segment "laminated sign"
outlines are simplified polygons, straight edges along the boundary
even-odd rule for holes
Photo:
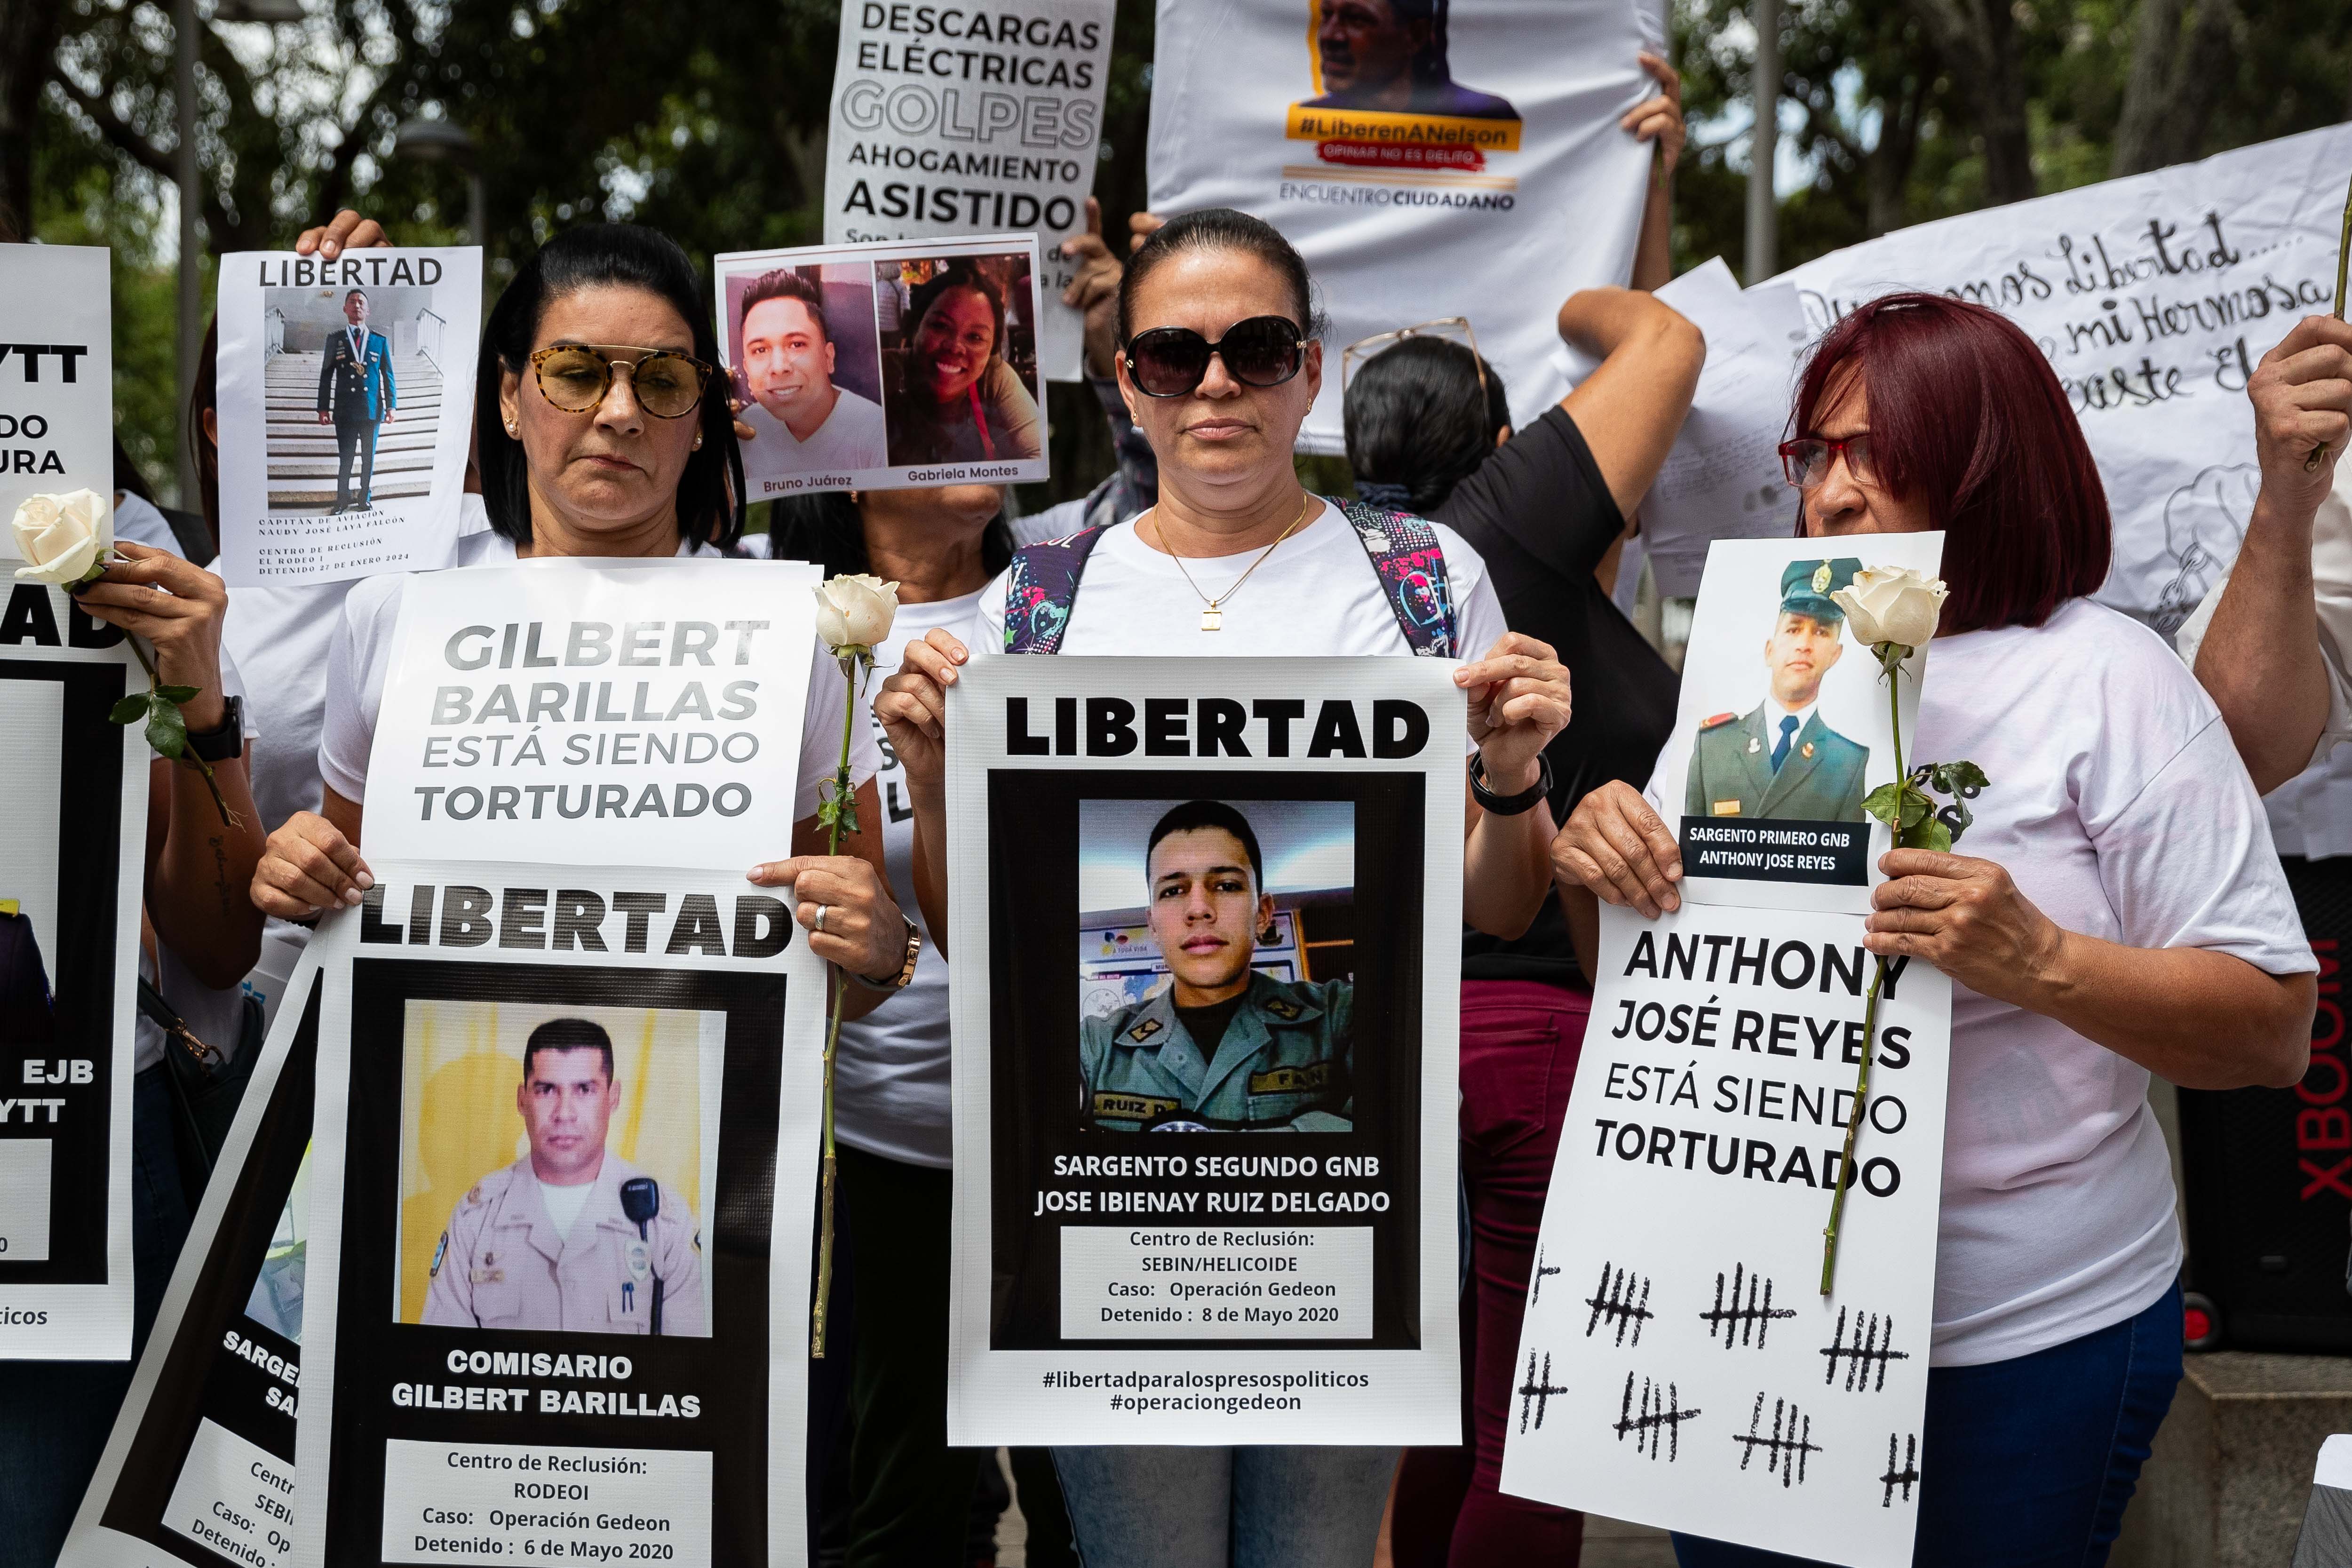
[[[949,1432],[951,1444],[1454,1443],[1459,1436],[1454,1181],[1465,705],[1448,661],[1392,658],[1164,659],[1058,658],[977,659],[950,690],[949,781],[957,1180]]]

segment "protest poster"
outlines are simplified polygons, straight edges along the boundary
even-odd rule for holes
[[[1163,0],[1157,10],[1149,155],[1150,208],[1162,215],[1226,205],[1260,216],[1291,239],[1310,266],[1338,346],[1434,318],[1465,316],[1507,387],[1515,425],[1523,426],[1565,396],[1570,385],[1550,312],[1575,289],[1629,279],[1652,153],[1616,123],[1655,89],[1637,65],[1644,24],[1627,0],[1464,0],[1436,6],[1396,0]],[[1303,449],[1337,454],[1344,449],[1339,379],[1328,374],[1299,438]]]
[[[319,1016],[315,959],[305,956],[289,984],[280,1025],[267,1038],[200,1205],[130,1388],[61,1555],[59,1568],[286,1568],[298,1510],[295,1463],[309,1218],[308,1179]]]
[[[949,1433],[950,1444],[1454,1443],[1459,1435],[1454,1181],[1465,703],[1448,661],[1393,658],[1161,659],[1063,658],[977,659],[951,689],[948,770],[956,1171]]]
[[[861,0],[842,7],[825,164],[824,238],[829,245],[951,237],[976,232],[1029,231],[1036,237],[1042,263],[1036,356],[1047,380],[1081,380],[1083,317],[1060,302],[1076,267],[1058,255],[1060,242],[1082,231],[1103,136],[1102,113],[1116,12],[1115,0],[1021,0],[1017,5],[912,5],[900,0]],[[887,313],[906,309],[903,298],[884,298],[885,331],[896,329]]]
[[[1941,558],[1941,532],[1846,538],[1718,541],[1709,553],[1685,657],[1675,731],[1662,752],[1647,791],[1651,805],[1675,832],[1685,862],[1684,899],[1770,909],[1866,911],[1890,833],[1864,809],[1869,793],[1895,779],[1895,734],[1889,684],[1870,647],[1859,645],[1833,597],[1866,567],[1909,567],[1933,579]],[[1915,734],[1923,647],[1906,660],[1896,689],[1903,734]]]
[[[1950,982],[1927,964],[1892,960],[1881,989],[1868,1106],[1850,1164],[1843,1158],[1844,1123],[1853,1110],[1871,969],[1858,915],[1687,903],[1655,921],[1604,904],[1592,1010],[1544,1211],[1517,1354],[1500,1487],[1509,1494],[1853,1568],[1907,1568],[1913,1558],[1932,1318],[1950,1016]],[[1822,1294],[1823,1231],[1837,1183],[1845,1184],[1834,1292]]]
[[[2234,560],[2259,482],[2246,382],[2262,357],[2302,318],[2331,310],[2347,171],[2352,168],[2352,125],[2341,125],[2226,152],[2210,158],[1907,228],[1811,261],[1780,276],[1797,288],[1816,333],[1868,300],[1903,289],[1944,292],[2002,310],[2042,347],[2067,394],[2100,469],[2115,521],[2115,565],[2095,598],[2171,636]]]
[[[740,422],[753,432],[741,447],[748,488],[753,500],[814,490],[886,489],[970,482],[1026,482],[1048,477],[1039,344],[1039,258],[1036,235],[1005,235],[722,254],[715,258],[718,333]]]
[[[815,566],[801,563],[546,561],[446,574],[402,598],[371,758],[365,842],[370,859],[433,858],[716,867],[745,864],[747,823],[769,822],[788,837],[800,775],[800,740],[814,644]]]
[[[355,249],[331,258],[278,251],[224,255],[217,278],[220,574],[230,585],[297,585],[445,567],[454,560],[472,422],[482,286],[481,252],[476,247]]]
[[[0,626],[0,788],[10,806],[0,830],[0,1359],[126,1360],[131,1352],[132,1308],[131,1127],[137,966],[147,829],[149,756],[141,731],[112,722],[110,710],[147,684],[122,632],[92,618],[61,590],[22,578],[10,583]],[[70,469],[53,488],[93,487],[111,495],[108,468],[91,474]]]
[[[106,248],[0,243],[0,523],[12,517],[26,496],[88,489],[111,500],[113,493],[110,286]],[[13,563],[18,559],[13,534],[0,543],[0,558]]]
[[[385,861],[364,904],[330,918],[314,942],[321,981],[298,1466],[294,1564],[462,1563],[548,1557],[709,1564],[798,1561],[804,1547],[804,1410],[812,1230],[806,1196],[815,1159],[826,990],[824,967],[799,942],[788,902],[726,871]]]

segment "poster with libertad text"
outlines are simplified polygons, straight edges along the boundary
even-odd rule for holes
[[[957,1168],[949,1436],[952,1444],[1452,1443],[1460,1440],[1454,1196],[1465,703],[1447,660],[1063,658],[977,660],[950,692],[949,784]]]

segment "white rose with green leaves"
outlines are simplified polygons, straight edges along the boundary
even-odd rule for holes
[[[1859,643],[1873,647],[1890,643],[1916,651],[1934,638],[1948,590],[1942,579],[1929,579],[1909,567],[1870,567],[1857,574],[1850,584],[1832,593],[1830,597],[1845,612],[1849,625]]]
[[[836,654],[852,647],[872,648],[887,637],[898,608],[897,582],[885,582],[871,574],[844,574],[829,579],[814,590],[818,604],[817,632],[822,640]]]
[[[111,508],[108,499],[86,489],[61,494],[40,493],[24,499],[11,519],[17,552],[28,563],[16,569],[16,576],[70,589],[103,572],[113,544]]]

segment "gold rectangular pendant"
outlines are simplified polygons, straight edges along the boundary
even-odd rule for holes
[[[1202,615],[1201,630],[1204,632],[1216,632],[1221,630],[1222,611],[1217,605],[1211,605],[1204,607]]]

